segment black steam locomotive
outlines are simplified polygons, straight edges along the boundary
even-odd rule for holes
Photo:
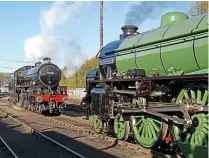
[[[50,58],[44,58],[43,63],[39,62],[35,63],[35,66],[26,66],[22,67],[10,74],[9,81],[9,101],[13,104],[17,104],[17,106],[39,113],[44,113],[48,112],[51,113],[58,114],[62,113],[64,106],[68,103],[67,86],[58,86],[61,79],[61,71],[56,65],[52,63]]]

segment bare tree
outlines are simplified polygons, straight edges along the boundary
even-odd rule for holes
[[[190,17],[192,16],[196,16],[201,14],[208,13],[208,1],[197,1],[193,2],[193,3],[188,13]]]
[[[9,73],[0,73],[0,86],[5,82],[7,82],[8,81]]]

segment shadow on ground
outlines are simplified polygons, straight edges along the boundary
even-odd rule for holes
[[[37,140],[33,140],[35,139],[40,139],[41,143],[41,148],[48,152],[49,153],[52,149],[48,147],[48,141],[43,141],[44,138],[40,138],[34,137],[35,136],[31,133],[23,133],[16,129],[20,128],[20,125],[9,125],[6,123],[2,121],[3,117],[1,117],[0,120],[0,135],[16,153],[16,154],[22,158],[27,158],[31,157],[35,158],[50,157],[52,156],[50,154],[44,156],[39,149],[40,149],[40,143],[37,144]],[[116,157],[112,155],[105,152],[101,150],[98,150],[86,144],[80,142],[74,139],[78,139],[76,138],[72,138],[53,131],[47,131],[42,133],[64,145],[73,150],[86,157],[87,158],[94,158],[92,157],[99,158],[114,158]],[[71,155],[73,154],[69,154],[68,158],[74,157],[76,157]],[[56,155],[55,155],[51,157],[53,157],[59,158],[60,157]],[[61,157],[63,158],[63,154],[60,158]],[[1,154],[0,152],[0,156],[1,158]]]

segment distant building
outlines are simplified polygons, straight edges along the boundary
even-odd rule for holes
[[[0,93],[8,93],[9,91],[9,87],[8,83],[4,82],[0,88]]]

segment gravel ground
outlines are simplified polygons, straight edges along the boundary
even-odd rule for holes
[[[8,118],[4,117],[1,114],[0,121],[0,134],[1,136],[13,150],[17,155],[18,157],[25,158],[30,158],[51,157],[55,157],[57,158],[62,157],[62,158],[66,157],[70,158],[74,158],[77,156],[74,156],[68,152],[58,148],[56,145],[51,143],[44,139],[41,139],[33,134],[28,132],[27,130],[18,124]],[[0,152],[0,157],[5,157],[5,152]]]
[[[0,108],[4,109],[4,111],[9,113],[13,115],[18,119],[21,120],[29,125],[34,128],[40,131],[51,138],[70,148],[83,155],[86,157],[93,158],[98,158],[96,157],[103,158],[123,157],[126,158],[147,158],[147,156],[143,153],[133,152],[135,151],[116,145],[112,144],[109,142],[97,136],[88,135],[88,136],[85,135],[77,132],[71,131],[66,127],[59,125],[42,118],[33,116],[27,112],[19,111],[12,108],[8,106],[8,103],[2,100],[2,102],[0,99]],[[80,126],[88,126],[84,124]],[[69,120],[65,120],[68,121],[69,124]]]
[[[63,115],[62,115],[58,117],[55,117],[56,120],[59,120],[73,125],[76,126],[82,127],[84,129],[91,130],[92,129],[91,122],[86,120],[80,119],[82,118],[76,118],[78,117],[75,118],[77,121],[75,121],[71,119],[67,116]],[[78,120],[80,122],[77,122]]]

